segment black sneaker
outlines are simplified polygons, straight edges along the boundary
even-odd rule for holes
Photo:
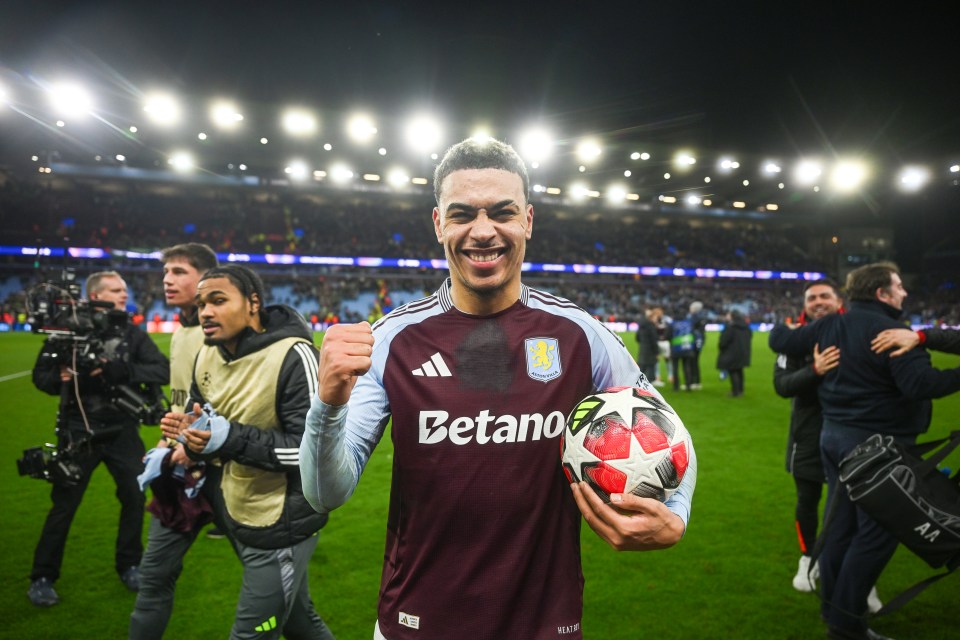
[[[59,603],[59,597],[54,588],[52,580],[42,577],[33,581],[28,590],[28,596],[32,604],[39,607],[50,607]]]
[[[226,537],[224,532],[218,527],[215,525],[207,529],[206,533],[206,537],[210,539],[223,539]]]
[[[120,575],[120,580],[130,592],[137,592],[139,589],[139,570],[137,566],[131,566]]]

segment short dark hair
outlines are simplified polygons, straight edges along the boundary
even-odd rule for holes
[[[440,202],[442,184],[446,177],[455,171],[471,169],[501,169],[518,175],[522,180],[524,197],[529,203],[529,177],[523,160],[509,144],[493,139],[480,140],[469,138],[449,148],[436,168],[434,175],[434,193],[438,206]]]
[[[812,281],[807,281],[804,285],[803,290],[804,296],[808,290],[814,286],[822,285],[823,286],[828,286],[833,289],[834,293],[839,296],[840,292],[840,288],[837,282],[831,278],[827,277],[823,277]]]
[[[876,289],[888,289],[892,283],[892,275],[900,273],[899,267],[894,263],[887,260],[882,262],[872,263],[855,269],[848,274],[846,282],[846,293],[851,301],[871,301],[876,300]]]
[[[175,245],[162,250],[161,253],[161,261],[165,263],[173,259],[182,258],[201,273],[201,274],[219,265],[217,256],[213,249],[206,244],[190,242]]]
[[[226,278],[234,285],[245,298],[252,301],[255,293],[259,306],[259,313],[261,320],[265,322],[267,318],[265,310],[265,296],[264,285],[259,275],[248,267],[237,264],[228,264],[211,268],[200,277],[200,282],[215,278]]]

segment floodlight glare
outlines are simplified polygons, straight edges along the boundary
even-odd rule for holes
[[[694,206],[701,204],[702,201],[700,197],[695,195],[689,195],[686,199],[687,204]]]
[[[371,117],[365,114],[357,114],[350,117],[347,123],[347,132],[351,139],[359,143],[365,143],[372,139],[378,131]]]
[[[179,121],[181,113],[179,105],[170,95],[164,94],[154,94],[147,97],[145,101],[145,105],[143,109],[154,123],[164,126],[173,124]]]
[[[236,127],[245,117],[237,110],[235,105],[229,102],[223,101],[212,104],[210,111],[210,116],[213,123],[219,127],[227,129]]]
[[[71,116],[86,115],[91,111],[93,104],[90,94],[82,87],[74,83],[61,83],[52,86],[49,90],[49,98],[52,106],[60,115]]]
[[[554,141],[550,133],[542,129],[533,129],[519,136],[519,152],[521,156],[530,161],[540,162],[541,163],[550,157],[554,146]]]
[[[621,202],[625,200],[627,196],[627,189],[621,185],[611,185],[607,190],[606,195],[608,200],[613,203]]]
[[[675,156],[674,161],[675,166],[679,168],[688,168],[696,164],[696,158],[691,153],[682,151]]]
[[[329,174],[332,181],[342,184],[347,182],[354,177],[353,171],[343,164],[336,164],[330,168]]]
[[[168,161],[171,166],[176,170],[182,172],[188,171],[194,168],[194,162],[192,156],[187,152],[180,151],[182,152],[176,152],[171,155]]]
[[[767,161],[763,166],[763,171],[768,174],[772,175],[780,173],[782,169],[777,163],[772,161]]]
[[[314,134],[318,129],[317,121],[314,115],[308,111],[296,108],[291,108],[284,112],[281,119],[284,130],[290,135],[306,137]]]
[[[863,184],[867,177],[867,168],[862,162],[850,160],[839,162],[834,168],[831,174],[831,184],[838,192],[851,192],[856,190]]]
[[[600,144],[593,140],[584,140],[578,144],[576,152],[579,159],[584,162],[590,162],[598,158],[602,152]]]
[[[471,134],[470,138],[475,141],[482,144],[491,141],[493,138],[488,128],[482,126],[475,129]]]
[[[718,165],[720,169],[727,172],[736,169],[740,166],[739,162],[733,159],[728,157],[720,158]]]
[[[820,163],[812,160],[803,160],[795,166],[794,177],[797,182],[802,185],[809,185],[813,184],[819,179],[822,174],[822,167]]]
[[[410,178],[406,171],[399,168],[395,168],[390,170],[387,176],[387,182],[394,187],[400,187],[410,182]]]
[[[293,160],[284,170],[285,173],[290,176],[291,180],[300,181],[305,180],[309,174],[309,170],[305,162],[298,160]]]
[[[406,128],[406,140],[410,147],[416,151],[425,153],[430,152],[434,152],[440,144],[442,139],[442,131],[439,122],[431,116],[427,115],[418,115],[411,119]]]
[[[918,191],[926,185],[930,177],[930,173],[926,168],[917,166],[906,167],[901,171],[898,182],[901,189],[905,191],[912,192]]]
[[[568,189],[568,192],[574,200],[583,200],[587,198],[590,192],[589,188],[583,183],[573,183]]]

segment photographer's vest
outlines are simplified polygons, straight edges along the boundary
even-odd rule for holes
[[[310,342],[302,338],[292,337],[279,340],[259,350],[232,361],[225,361],[215,346],[204,346],[197,357],[194,376],[203,398],[221,415],[232,421],[263,430],[280,428],[279,419],[276,412],[277,384],[282,364],[289,350],[298,342]],[[228,514],[235,521],[248,527],[267,527],[276,523],[282,515],[287,485],[286,472],[269,471],[227,460],[223,466],[221,489]]]
[[[174,332],[170,344],[170,411],[179,412],[189,409],[185,405],[189,395],[193,377],[194,363],[198,352],[203,345],[204,339],[202,328],[198,325],[192,326],[181,326]]]

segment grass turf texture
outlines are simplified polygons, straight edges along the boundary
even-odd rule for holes
[[[729,382],[720,380],[714,367],[717,336],[712,334],[702,357],[703,391],[663,393],[679,412],[694,439],[699,459],[699,478],[689,530],[679,545],[665,552],[617,554],[585,527],[583,531],[583,563],[586,580],[583,628],[586,638],[634,640],[638,638],[726,638],[801,639],[823,636],[816,595],[795,592],[790,585],[799,555],[793,523],[794,487],[783,465],[789,402],[774,395],[772,387],[773,354],[766,348],[766,334],[754,335],[753,366],[746,370],[746,395],[739,399],[728,398]],[[32,555],[49,503],[49,484],[17,475],[15,461],[24,449],[52,440],[57,399],[35,390],[28,375],[9,377],[31,369],[43,337],[29,334],[1,334],[0,395],[5,411],[4,437],[0,446],[3,521],[0,596],[4,615],[0,638],[124,638],[134,595],[126,591],[112,568],[118,509],[109,475],[102,465],[96,471],[70,531],[61,579],[56,584],[62,603],[50,609],[35,609],[26,598]],[[352,500],[331,515],[310,567],[311,591],[318,610],[339,639],[371,638],[381,565],[391,463],[390,439],[385,437],[373,456]],[[167,638],[224,638],[231,626],[241,572],[227,542],[210,540],[201,535],[187,556]],[[956,634],[951,608],[957,592],[955,576],[933,586],[899,612],[873,623],[875,628],[895,638],[942,639]],[[888,598],[935,572],[901,546],[878,583],[881,598]],[[959,426],[960,396],[935,401],[933,426],[923,440],[938,437]],[[960,357],[933,354],[936,367],[960,366]],[[157,427],[141,428],[148,447],[158,439]],[[153,336],[165,351],[170,336]],[[957,468],[960,457],[955,451],[946,464]],[[530,487],[504,487],[505,491],[537,491]],[[634,337],[627,335],[628,347],[635,353]]]

